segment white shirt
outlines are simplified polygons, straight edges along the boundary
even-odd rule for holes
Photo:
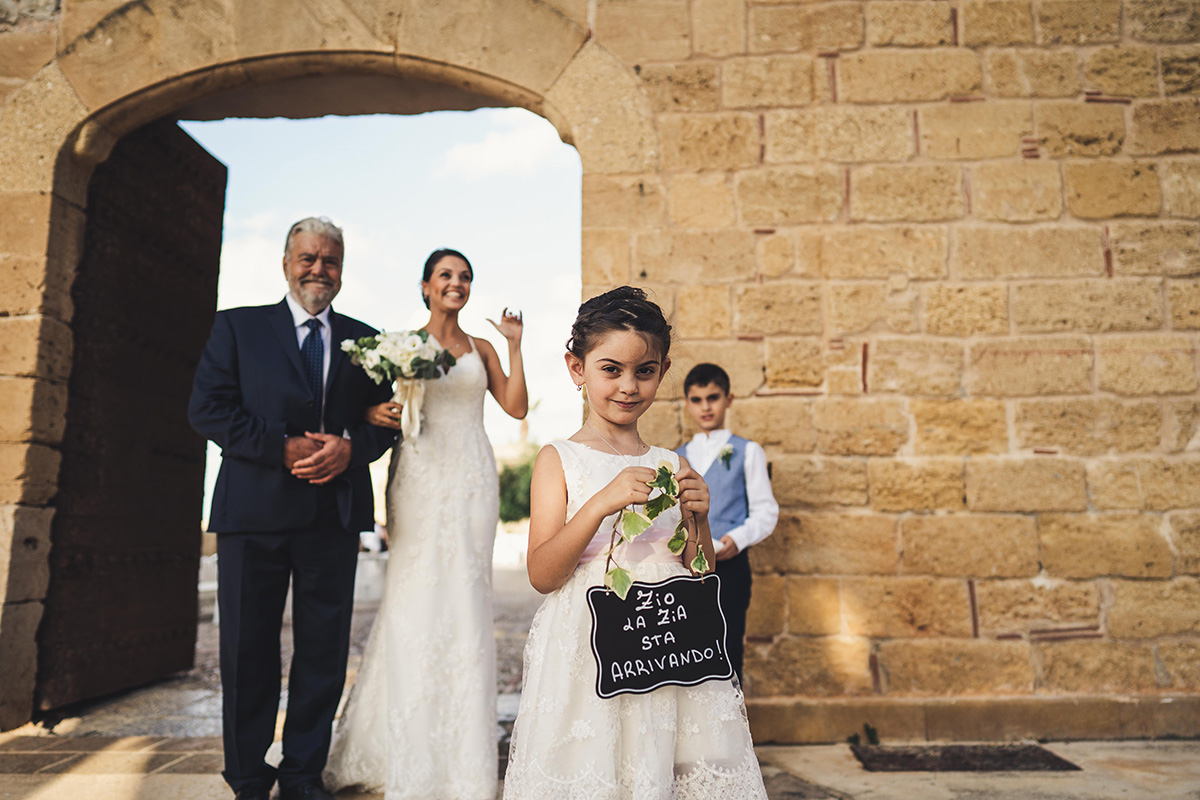
[[[311,319],[316,319],[322,324],[318,330],[323,343],[322,395],[322,408],[324,408],[325,392],[331,360],[331,352],[332,336],[330,324],[330,308],[326,307],[318,315],[311,315],[289,294],[284,297],[293,317],[298,345],[302,349],[304,341],[310,331],[306,323]],[[324,431],[322,422],[322,432]]]
[[[726,533],[739,548],[739,552],[763,540],[772,533],[778,520],[779,508],[772,491],[767,466],[766,453],[758,443],[748,440],[745,448],[744,465],[748,510],[748,517],[744,523]],[[721,448],[728,443],[732,435],[730,430],[722,428],[709,433],[698,432],[685,447],[685,456],[691,465],[699,474],[704,475],[717,459]]]

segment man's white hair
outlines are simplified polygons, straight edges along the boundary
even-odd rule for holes
[[[285,258],[289,255],[291,243],[294,236],[301,233],[311,233],[334,241],[344,252],[343,231],[328,218],[323,216],[305,218],[293,224],[289,230],[285,243],[285,249],[284,254]]]

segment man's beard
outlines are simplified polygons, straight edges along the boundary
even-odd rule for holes
[[[337,287],[330,283],[313,280],[300,283],[298,289],[300,297],[306,306],[315,306],[322,309],[330,304],[338,292]]]

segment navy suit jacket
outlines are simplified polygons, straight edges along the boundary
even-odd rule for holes
[[[237,308],[219,312],[197,368],[189,408],[189,420],[196,431],[221,446],[222,461],[212,500],[209,529],[221,532],[260,532],[302,528],[315,522],[322,488],[296,478],[283,466],[284,436],[320,430],[315,405],[305,378],[293,318],[285,300],[275,305]],[[389,385],[377,385],[339,349],[341,340],[376,334],[369,325],[330,311],[331,349],[323,415],[326,433],[350,433],[352,456],[348,469],[332,481],[343,526],[349,531],[368,530],[374,525],[374,502],[368,466],[395,442],[396,432],[367,424],[364,410],[391,397]]]

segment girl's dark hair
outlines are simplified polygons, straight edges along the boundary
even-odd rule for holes
[[[422,281],[426,282],[430,280],[434,269],[440,260],[446,257],[455,257],[460,259],[467,265],[473,280],[473,268],[467,258],[461,253],[452,249],[444,248],[433,251],[427,259],[424,266]],[[423,301],[427,309],[430,307],[429,298],[422,293]]]
[[[660,359],[667,357],[671,341],[671,328],[659,306],[647,299],[646,293],[641,289],[629,286],[622,286],[587,300],[581,305],[566,346],[571,353],[582,360],[604,334],[619,330],[626,330],[638,333],[658,346]]]

